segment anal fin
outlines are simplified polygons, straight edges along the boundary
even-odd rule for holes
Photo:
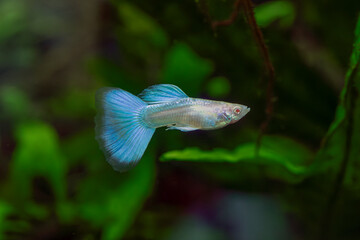
[[[199,129],[200,128],[186,127],[180,127],[174,126],[170,126],[165,130],[179,130],[185,132],[194,131]]]

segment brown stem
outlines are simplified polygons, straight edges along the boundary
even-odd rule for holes
[[[210,23],[212,23],[212,20],[209,12],[208,5],[206,1],[207,0],[199,0],[197,3],[197,4],[199,8],[199,9],[204,16],[206,21]]]
[[[245,18],[250,27],[258,48],[263,58],[266,70],[268,81],[266,91],[266,105],[265,112],[266,116],[264,120],[261,124],[259,134],[256,143],[256,153],[258,153],[262,137],[267,129],[270,122],[272,118],[274,110],[274,99],[275,101],[274,92],[274,86],[276,77],[274,68],[271,60],[270,55],[263,36],[262,32],[257,23],[255,17],[251,0],[236,0],[234,3],[233,10],[228,19],[220,21],[211,21],[211,25],[214,30],[219,26],[226,26],[232,24],[236,19],[239,13],[240,5],[244,13]]]
[[[234,2],[233,9],[233,10],[230,15],[228,19],[223,20],[219,21],[212,21],[211,24],[212,27],[214,31],[215,31],[218,26],[227,26],[232,24],[236,19],[239,13],[239,11],[240,5],[242,0],[237,0]]]
[[[257,24],[255,17],[251,0],[241,0],[242,5],[244,12],[245,17],[252,31],[254,37],[256,41],[260,52],[263,58],[268,78],[268,81],[266,91],[266,105],[265,112],[266,116],[264,120],[261,124],[259,134],[256,143],[256,148],[258,152],[260,146],[261,140],[272,118],[274,109],[274,86],[276,77],[275,76],[275,72],[270,56],[269,52],[267,47],[261,30]]]

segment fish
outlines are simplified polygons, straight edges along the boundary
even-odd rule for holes
[[[167,130],[179,130],[185,132],[200,130],[210,130],[219,129],[238,121],[246,115],[251,109],[245,105],[198,98],[192,98],[188,96],[177,86],[170,84],[157,84],[149,87],[144,90],[137,96],[119,88],[104,87],[96,91],[95,99],[97,114],[95,118],[95,135],[100,147],[104,154],[107,161],[116,171],[123,172],[127,171],[135,166],[141,159],[156,129],[162,127],[167,127]]]

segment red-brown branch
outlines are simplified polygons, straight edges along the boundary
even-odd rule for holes
[[[245,18],[250,27],[258,48],[263,58],[268,80],[266,91],[266,105],[265,112],[266,116],[264,120],[261,124],[259,133],[256,144],[258,152],[262,137],[267,129],[270,122],[272,118],[274,110],[274,88],[276,76],[275,77],[275,72],[266,43],[265,42],[262,32],[257,23],[255,17],[251,0],[236,0],[234,3],[233,10],[228,19],[220,21],[211,21],[211,25],[214,30],[219,26],[226,26],[232,24],[236,19],[239,13],[240,5],[244,13]]]
[[[276,78],[274,69],[267,46],[266,44],[261,30],[257,24],[255,17],[251,0],[239,0],[242,4],[245,16],[246,19],[251,29],[258,46],[260,52],[263,58],[268,78],[268,82],[266,90],[266,105],[265,112],[266,116],[264,120],[260,126],[260,131],[256,142],[257,150],[259,149],[260,143],[263,135],[267,129],[270,122],[272,118],[274,110],[274,90],[275,78]]]
[[[213,21],[212,20],[211,25],[214,31],[219,26],[227,26],[232,24],[236,19],[239,13],[240,6],[241,2],[241,0],[237,0],[234,2],[233,9],[233,10],[228,19],[219,21]]]

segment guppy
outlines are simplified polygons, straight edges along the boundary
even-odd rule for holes
[[[221,128],[238,121],[250,111],[250,108],[244,105],[189,97],[177,86],[169,84],[157,84],[149,87],[137,96],[118,88],[102,88],[97,91],[96,96],[96,106],[98,113],[95,119],[96,125],[95,130],[96,134],[96,138],[109,164],[116,170],[122,172],[128,170],[137,164],[145,151],[154,133],[156,128],[167,126],[167,130],[174,129],[186,132],[197,130],[209,130]]]

